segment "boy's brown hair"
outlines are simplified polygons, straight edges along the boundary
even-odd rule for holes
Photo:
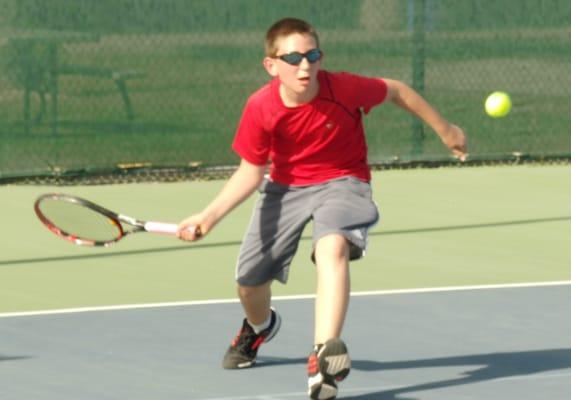
[[[314,27],[306,21],[295,18],[284,18],[274,23],[267,31],[265,39],[265,55],[269,57],[275,57],[277,54],[277,40],[294,33],[307,34],[311,35],[315,40],[317,47],[319,47],[319,41],[317,33]]]

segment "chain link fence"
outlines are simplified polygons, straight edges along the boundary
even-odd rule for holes
[[[264,32],[274,21],[287,15],[306,19],[317,27],[325,54],[324,68],[403,80],[417,89],[450,120],[462,126],[469,133],[471,159],[509,159],[514,157],[568,157],[571,153],[571,95],[571,46],[571,1],[559,0],[303,0],[0,0],[0,178],[152,169],[216,171],[239,161],[229,147],[246,98],[269,79],[262,67]],[[395,106],[380,106],[366,118],[370,162],[374,164],[447,160],[449,155],[430,130]],[[492,119],[483,112],[484,97],[498,89],[512,94],[513,110],[506,118]]]

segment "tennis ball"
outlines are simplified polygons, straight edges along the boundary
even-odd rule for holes
[[[492,117],[497,118],[506,116],[510,112],[512,104],[510,97],[507,93],[498,91],[497,91],[490,94],[487,98],[485,102],[485,109],[487,114]]]

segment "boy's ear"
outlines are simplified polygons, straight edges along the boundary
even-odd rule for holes
[[[277,61],[275,58],[267,57],[266,56],[263,60],[263,65],[266,70],[272,77],[276,77],[278,76],[277,65],[276,66]]]

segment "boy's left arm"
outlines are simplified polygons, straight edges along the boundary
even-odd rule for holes
[[[404,83],[396,80],[382,78],[387,83],[388,91],[387,98],[400,107],[423,120],[426,123],[436,132],[443,142],[460,161],[465,161],[467,157],[467,140],[464,131],[459,127],[449,122],[444,118],[423,98],[414,90]]]

